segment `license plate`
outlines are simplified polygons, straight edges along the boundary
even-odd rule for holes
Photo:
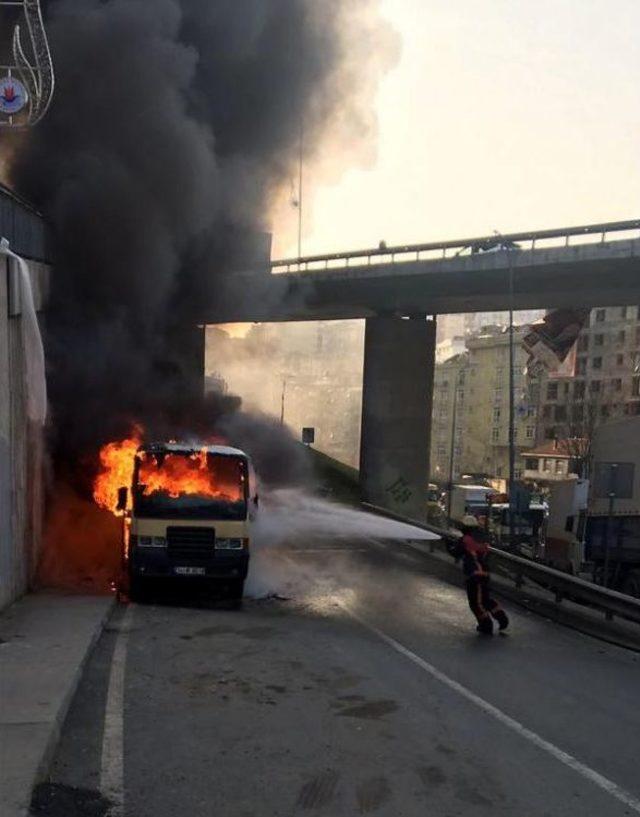
[[[178,575],[205,575],[205,567],[174,567],[174,573]]]

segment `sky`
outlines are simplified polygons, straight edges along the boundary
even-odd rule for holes
[[[383,239],[390,245],[490,234],[494,229],[504,232],[566,226],[640,217],[640,1],[634,0],[381,0],[381,13],[397,31],[403,44],[399,61],[381,82],[376,102],[379,126],[376,164],[352,169],[330,185],[315,177],[312,166],[305,169],[302,254],[320,253],[375,246]],[[280,218],[274,226],[274,256],[297,255],[297,219]]]

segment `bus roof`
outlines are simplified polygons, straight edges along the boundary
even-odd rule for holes
[[[153,442],[155,443],[144,444],[139,447],[138,451],[155,454],[164,453],[172,453],[187,454],[198,453],[204,450],[209,454],[224,456],[233,456],[248,459],[246,453],[241,450],[229,446],[219,445],[206,445],[171,442]]]

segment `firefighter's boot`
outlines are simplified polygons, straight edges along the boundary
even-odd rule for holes
[[[488,615],[480,620],[477,627],[477,631],[482,634],[491,635],[493,634],[493,623],[490,616]]]
[[[494,613],[494,617],[498,623],[500,632],[506,630],[509,625],[509,619],[506,613],[502,610],[499,610]]]

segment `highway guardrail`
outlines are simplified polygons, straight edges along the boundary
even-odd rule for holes
[[[526,559],[495,547],[490,547],[491,558],[494,571],[513,580],[516,588],[521,588],[527,579],[540,588],[553,594],[555,602],[559,604],[565,599],[585,604],[602,612],[608,620],[618,617],[640,625],[640,600],[613,590],[600,586],[531,560]],[[431,551],[446,550],[446,541],[451,542],[454,538],[450,530],[431,525],[393,512],[384,508],[368,503],[362,503],[363,508],[378,514],[437,534],[441,539],[428,541],[427,545]]]
[[[329,270],[334,267],[342,268],[354,265],[368,265],[381,262],[389,263],[424,260],[432,258],[450,258],[467,252],[471,253],[499,249],[518,251],[533,250],[558,245],[567,247],[596,239],[604,243],[610,238],[619,238],[616,234],[633,233],[635,238],[640,226],[640,219],[630,220],[505,234],[495,233],[491,235],[418,244],[388,246],[383,242],[376,248],[272,260],[270,265],[273,272],[299,272]]]

